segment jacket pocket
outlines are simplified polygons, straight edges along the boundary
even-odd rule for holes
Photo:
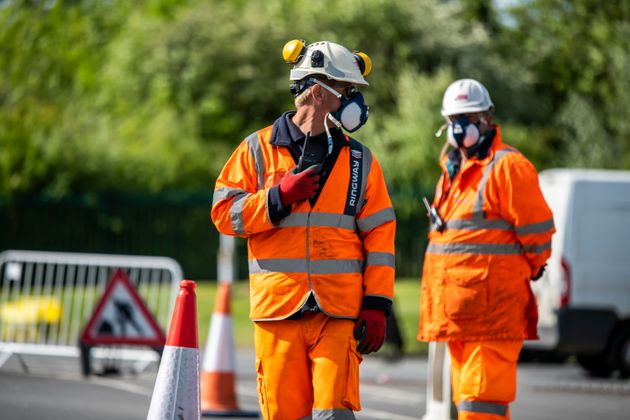
[[[267,419],[269,418],[269,411],[264,378],[263,365],[262,360],[256,358],[257,385],[257,391],[259,399],[260,408],[264,418]]]
[[[445,269],[445,296],[444,301],[445,313],[448,318],[455,320],[474,319],[486,314],[488,307],[488,281],[487,283],[488,272],[486,268],[476,268],[454,267]]]
[[[362,360],[362,358],[356,349],[357,342],[352,338],[349,341],[348,357],[347,362],[348,363],[347,370],[347,377],[345,390],[345,394],[342,400],[343,405],[354,411],[361,411],[359,388],[359,365]]]

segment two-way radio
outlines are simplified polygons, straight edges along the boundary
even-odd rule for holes
[[[299,157],[296,173],[302,172],[304,170],[314,165],[317,165],[321,163],[320,161],[321,159],[316,152],[316,148],[310,147],[311,142],[309,142],[310,138],[310,132],[308,132],[305,137],[304,144],[300,158]]]
[[[423,197],[422,199],[426,209],[427,209],[427,214],[431,223],[435,226],[437,231],[442,232],[446,228],[446,224],[435,207],[430,205],[426,197]]]

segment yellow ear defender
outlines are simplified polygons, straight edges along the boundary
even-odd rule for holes
[[[371,72],[372,66],[372,62],[369,56],[365,53],[357,51],[355,51],[354,56],[357,61],[360,70],[363,76],[367,76]]]
[[[304,53],[306,44],[304,40],[299,39],[295,39],[286,43],[284,47],[282,53],[284,61],[289,64],[294,64],[298,62],[301,58]]]

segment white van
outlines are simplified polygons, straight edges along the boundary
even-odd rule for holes
[[[540,172],[540,183],[543,194],[552,210],[557,231],[552,238],[552,254],[544,276],[532,285],[539,305],[539,317],[538,330],[541,341],[526,341],[525,349],[549,350],[562,355],[575,355],[580,365],[596,376],[607,376],[618,369],[624,377],[630,375],[630,171],[585,170],[579,169],[553,169]]]

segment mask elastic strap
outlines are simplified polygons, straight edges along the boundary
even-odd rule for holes
[[[445,123],[440,126],[440,128],[436,131],[435,136],[435,137],[440,138],[444,130],[449,126],[447,125],[449,124]]]
[[[341,123],[336,119],[329,113],[327,113],[325,117],[324,125],[327,136],[328,148],[328,155],[332,154],[333,142],[332,135],[331,135],[327,122],[327,120],[329,120],[339,128],[341,128]]]
[[[342,100],[344,96],[331,87],[317,79],[313,79],[315,83],[316,83],[322,87],[327,90],[334,95],[340,100]]]

